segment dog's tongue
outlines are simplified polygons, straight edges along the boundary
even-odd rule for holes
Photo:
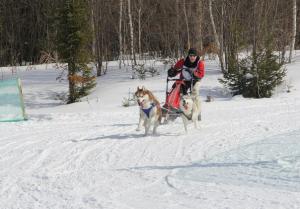
[[[188,109],[188,105],[184,105],[184,107],[187,111]]]

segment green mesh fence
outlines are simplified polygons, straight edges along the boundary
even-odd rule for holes
[[[24,105],[20,79],[11,79],[9,80],[0,80],[0,122],[10,122],[17,121],[26,120],[25,110]]]

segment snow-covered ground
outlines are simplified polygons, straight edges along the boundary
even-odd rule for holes
[[[117,63],[110,63],[107,75],[100,77],[96,89],[79,103],[68,105],[62,104],[60,98],[64,96],[68,88],[66,82],[55,81],[59,72],[50,67],[40,66],[32,70],[19,70],[19,74],[22,79],[28,121],[11,123],[0,123],[0,208],[7,209],[166,209],[216,209],[220,208],[241,209],[300,209],[300,52],[293,63],[286,66],[288,70],[287,80],[282,86],[277,88],[273,97],[269,99],[246,99],[238,96],[232,98],[217,80],[221,75],[214,61],[206,61],[206,75],[201,84],[202,112],[202,120],[197,131],[189,124],[189,133],[185,134],[182,122],[179,117],[174,122],[158,127],[158,135],[145,137],[143,133],[135,131],[138,120],[138,106],[122,107],[122,99],[128,95],[129,88],[133,92],[138,85],[145,85],[163,102],[165,95],[166,73],[162,64],[160,75],[143,81],[130,79],[130,73],[117,68]],[[213,102],[204,102],[208,94],[214,97]],[[291,86],[291,92],[287,93],[286,85]],[[8,75],[7,69],[2,68],[4,75]]]

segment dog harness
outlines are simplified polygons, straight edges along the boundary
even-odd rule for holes
[[[188,120],[192,120],[193,111],[189,114],[191,115],[186,115],[182,110],[181,114],[183,114]]]
[[[192,120],[193,110],[193,108],[191,112],[189,115],[187,115],[183,112],[185,111],[180,110],[180,114],[183,114],[188,120]],[[184,99],[183,104],[184,106],[186,103]]]
[[[150,116],[150,111],[151,111],[154,106],[155,108],[155,104],[153,102],[150,107],[147,109],[142,109],[142,111],[146,114],[149,119]]]

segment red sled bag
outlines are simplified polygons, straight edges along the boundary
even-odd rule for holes
[[[174,86],[168,93],[167,91],[166,100],[164,107],[165,108],[172,111],[173,110],[179,110],[180,102],[180,98],[181,86],[184,85],[184,81],[179,79],[175,81],[175,85],[172,86]]]

